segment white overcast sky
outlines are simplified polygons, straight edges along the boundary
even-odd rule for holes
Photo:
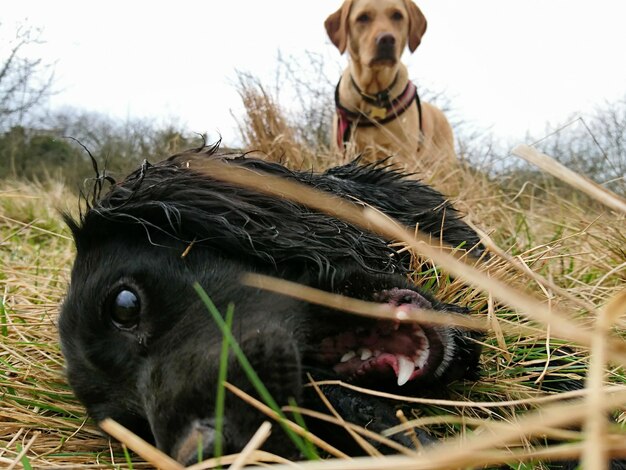
[[[346,60],[329,42],[322,23],[340,5],[340,0],[216,0],[138,1],[1,0],[0,20],[4,34],[16,21],[42,27],[45,44],[34,51],[49,61],[55,60],[58,94],[52,99],[51,106],[68,106],[105,113],[113,117],[177,118],[187,130],[215,136],[220,132],[226,144],[233,142],[237,133],[233,113],[240,116],[242,107],[234,85],[237,70],[248,72],[272,84],[279,50],[284,56],[303,57],[306,50],[321,53],[332,69],[339,70]],[[626,0],[421,0],[417,2],[427,18],[429,27],[417,52],[403,56],[411,76],[419,86],[446,93],[457,115],[502,137],[523,139],[527,131],[540,136],[548,123],[562,123],[574,114],[584,116],[599,106],[626,97]]]

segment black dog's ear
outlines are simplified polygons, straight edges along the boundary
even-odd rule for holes
[[[77,251],[82,251],[86,249],[87,237],[83,228],[82,218],[76,219],[70,214],[67,212],[62,213],[62,217],[65,223],[70,230],[76,247]]]
[[[77,220],[75,220],[73,216],[67,212],[64,212],[61,214],[64,222],[70,230],[73,238],[76,244],[79,236],[81,225]]]

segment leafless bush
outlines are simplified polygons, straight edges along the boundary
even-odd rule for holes
[[[17,124],[24,124],[24,120],[33,110],[42,105],[52,93],[52,86],[54,78],[54,64],[45,62],[40,58],[31,58],[25,55],[27,49],[42,43],[40,29],[21,25],[13,35],[0,30],[0,60],[0,131],[5,131]]]

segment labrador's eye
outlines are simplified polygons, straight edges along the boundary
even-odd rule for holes
[[[369,14],[363,13],[356,18],[356,21],[359,23],[365,23],[369,22],[371,18]]]
[[[109,304],[110,316],[115,326],[121,329],[129,330],[135,328],[139,323],[141,308],[141,303],[138,295],[130,288],[123,286],[112,293],[111,300]]]
[[[391,19],[395,21],[401,21],[404,17],[402,13],[398,11],[396,11],[391,15]]]

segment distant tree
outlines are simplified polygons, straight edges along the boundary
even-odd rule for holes
[[[60,178],[73,188],[78,188],[86,178],[95,176],[89,154],[97,160],[100,170],[104,169],[116,179],[121,178],[145,159],[156,162],[183,150],[201,146],[204,141],[201,135],[187,133],[174,123],[158,124],[148,120],[135,119],[118,122],[102,114],[66,109],[41,118],[30,127],[14,126],[0,135],[0,178],[43,179],[49,177]]]
[[[0,131],[6,131],[14,125],[23,124],[26,115],[45,102],[52,92],[52,87],[54,76],[54,65],[43,61],[43,59],[26,56],[27,49],[42,43],[40,30],[32,27],[20,26],[11,38],[6,38],[7,33],[2,30],[0,45]]]
[[[315,165],[316,156],[328,150],[330,142],[332,116],[335,112],[334,103],[334,84],[328,77],[322,55],[306,51],[306,58],[285,57],[279,51],[273,83],[264,82],[249,72],[239,71],[236,87],[246,111],[242,117],[236,116],[239,126],[241,138],[245,149],[258,151],[273,159],[277,159],[296,167]]]
[[[88,168],[83,165],[84,159],[81,151],[69,140],[44,132],[26,128],[21,126],[15,126],[0,136],[0,177],[16,179],[37,180],[45,180],[51,177],[75,180],[79,177],[86,177]]]
[[[120,122],[100,113],[66,108],[49,115],[39,125],[46,128],[55,135],[71,137],[88,149],[109,171],[124,173],[143,160],[157,161],[182,150],[200,146],[203,142],[202,136],[185,132],[176,122],[160,123],[147,119],[129,119]]]
[[[555,158],[569,168],[586,176],[620,194],[626,194],[626,94],[622,99],[615,102],[607,103],[598,109],[590,116],[571,119],[569,123],[556,126],[556,131],[552,131],[549,136],[536,143],[537,147],[545,153]]]
[[[292,103],[290,110],[293,116],[298,116],[291,119],[293,127],[301,140],[315,152],[329,148],[331,136],[331,122],[335,112],[334,93],[336,82],[336,77],[330,78],[328,74],[328,67],[322,55],[309,51],[305,51],[306,59],[302,61],[292,57],[285,57],[280,53],[278,53],[275,89],[276,97],[282,101],[287,101]],[[289,84],[289,90],[285,90],[285,83]],[[293,99],[289,100],[291,94]]]

